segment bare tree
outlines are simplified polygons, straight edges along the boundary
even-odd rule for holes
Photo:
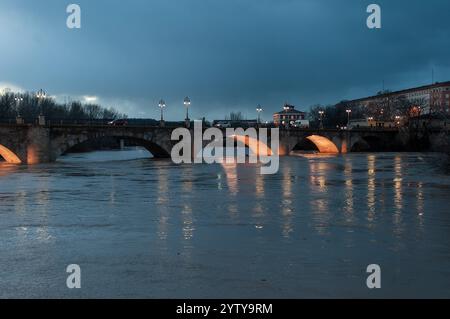
[[[241,112],[232,112],[228,115],[230,116],[226,116],[226,120],[235,121],[239,121],[243,120],[243,117]]]

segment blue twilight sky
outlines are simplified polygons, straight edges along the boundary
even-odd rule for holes
[[[435,68],[435,81],[450,80],[450,0],[339,0],[69,0],[0,0],[0,89],[7,87],[19,90],[35,90],[43,88],[62,101],[68,98],[97,100],[102,105],[115,107],[131,116],[158,118],[157,101],[163,97],[168,104],[167,115],[170,119],[183,119],[182,99],[188,94],[192,100],[191,114],[193,118],[222,118],[231,111],[241,111],[249,118],[255,118],[255,106],[260,103],[264,108],[264,118],[268,119],[287,101],[304,110],[317,103],[323,104],[374,94],[381,89],[383,80],[387,89],[398,89],[431,83],[431,69]],[[369,30],[366,26],[366,7],[372,3],[379,3],[382,9],[382,30]],[[82,27],[79,31],[66,28],[66,7],[71,3],[80,4],[82,11]]]

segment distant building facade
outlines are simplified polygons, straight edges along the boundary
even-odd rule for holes
[[[278,127],[281,126],[293,126],[297,122],[295,121],[305,120],[307,115],[305,112],[299,111],[295,109],[295,106],[287,104],[285,104],[282,111],[275,113],[274,113],[273,117],[274,125]]]
[[[374,96],[348,101],[349,105],[357,105],[365,107],[369,107],[371,105],[383,104],[383,101],[387,101],[402,98],[410,102],[413,107],[414,103],[421,104],[421,114],[432,114],[438,112],[443,112],[450,113],[450,81],[447,82],[437,83],[430,85],[424,86],[393,92],[384,93]]]
[[[257,127],[259,121],[255,120],[214,120],[212,124],[212,126],[220,128],[237,128],[241,127],[244,128],[253,127]]]

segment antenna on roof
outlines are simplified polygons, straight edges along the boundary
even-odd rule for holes
[[[432,75],[431,73],[432,79],[431,85],[432,84],[433,86],[434,82],[434,69],[433,67],[431,71]]]

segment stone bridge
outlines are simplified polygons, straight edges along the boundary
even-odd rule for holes
[[[130,126],[102,126],[80,125],[53,125],[49,126],[27,125],[0,125],[0,156],[9,163],[24,164],[31,164],[52,162],[75,146],[87,141],[110,137],[132,141],[136,145],[144,147],[158,158],[170,157],[171,149],[179,141],[171,141],[172,131],[176,128],[162,127]],[[343,153],[355,151],[382,150],[402,150],[409,141],[409,136],[396,129],[383,130],[373,129],[362,129],[346,131],[329,129],[320,130],[304,129],[281,129],[279,133],[280,140],[279,149],[279,155],[289,155],[291,151],[297,148],[303,149],[313,146],[319,151],[325,153]]]

